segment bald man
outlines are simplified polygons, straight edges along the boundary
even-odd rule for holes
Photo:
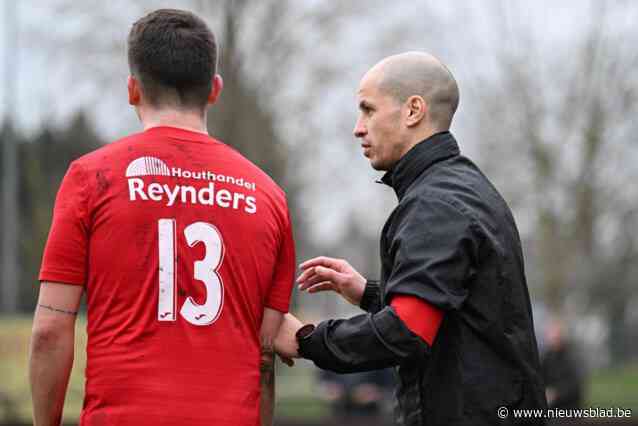
[[[396,416],[398,425],[483,425],[544,424],[543,419],[517,419],[517,409],[544,409],[546,405],[519,234],[507,204],[475,164],[460,154],[458,144],[449,129],[459,101],[459,91],[453,75],[439,60],[429,54],[412,52],[386,58],[366,73],[359,86],[358,95],[360,115],[353,131],[373,169],[387,172],[381,180],[395,191],[399,202],[384,226],[380,241],[382,270],[380,281],[367,280],[344,260],[320,256],[302,263],[298,289],[309,292],[333,291],[368,313],[349,318],[304,325],[289,314],[274,346],[285,357],[305,357],[321,368],[345,374],[395,366],[399,375]]]

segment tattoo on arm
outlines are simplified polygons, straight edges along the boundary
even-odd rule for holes
[[[263,348],[262,353],[260,367],[261,385],[264,386],[269,387],[273,386],[275,377],[274,374],[275,357],[274,352],[271,348]]]
[[[51,311],[65,314],[70,315],[76,315],[79,313],[76,311],[71,311],[55,308],[49,305],[40,304],[39,302],[38,307],[44,308]]]
[[[273,426],[275,394],[275,355],[272,347],[262,347],[260,367],[260,377],[261,397],[260,408],[261,426]]]

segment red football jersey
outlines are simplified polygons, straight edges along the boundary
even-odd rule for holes
[[[170,127],[156,127],[103,147],[71,163],[58,193],[51,228],[43,259],[39,280],[85,286],[88,309],[88,338],[85,399],[80,424],[88,426],[129,425],[257,425],[259,421],[259,374],[260,352],[259,332],[265,306],[287,313],[294,276],[295,258],[290,219],[284,193],[267,175],[233,149],[203,134]]]

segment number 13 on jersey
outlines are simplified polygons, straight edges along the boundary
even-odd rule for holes
[[[217,272],[223,260],[224,248],[222,237],[218,229],[211,224],[203,222],[196,222],[189,225],[183,230],[188,246],[192,247],[201,242],[205,245],[205,255],[203,260],[195,261],[194,268],[194,278],[204,283],[206,290],[206,301],[201,305],[196,303],[193,298],[189,296],[180,309],[180,315],[191,324],[199,326],[209,325],[216,321],[220,314],[223,306],[223,284],[221,278]],[[176,321],[176,289],[177,285],[176,272],[176,223],[174,219],[160,219],[158,223],[159,259],[159,282],[158,321]]]

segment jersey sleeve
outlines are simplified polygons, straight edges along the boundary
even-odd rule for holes
[[[287,211],[285,222],[283,226],[282,234],[277,261],[270,290],[267,296],[265,306],[284,313],[288,313],[296,265],[294,241],[289,213]]]
[[[82,166],[74,162],[70,166],[62,182],[56,198],[51,226],[44,252],[39,277],[40,281],[56,282],[74,285],[84,285],[87,277],[88,233],[87,192],[86,187],[87,181]]]

